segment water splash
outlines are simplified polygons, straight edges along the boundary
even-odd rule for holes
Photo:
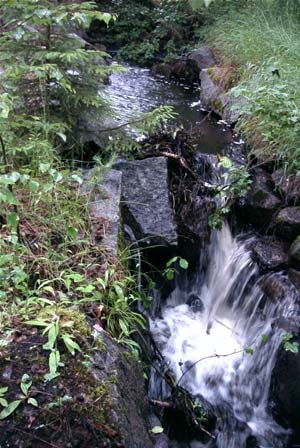
[[[246,448],[248,437],[254,435],[260,448],[282,448],[286,446],[287,432],[274,421],[267,411],[269,390],[272,372],[284,331],[273,324],[280,317],[290,317],[293,312],[293,299],[292,294],[284,300],[271,302],[265,299],[257,281],[257,269],[243,243],[232,237],[229,227],[224,223],[223,230],[214,233],[209,251],[209,263],[204,283],[190,285],[190,291],[184,292],[177,289],[169,297],[160,317],[151,321],[151,330],[158,347],[173,371],[179,383],[196,396],[201,395],[212,404],[221,423],[221,429],[217,435],[216,447],[221,448]]]

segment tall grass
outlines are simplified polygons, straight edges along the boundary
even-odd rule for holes
[[[235,2],[222,0],[218,11],[216,10],[217,0],[213,9],[209,12],[215,18],[205,31],[211,44],[218,49],[225,62],[236,65],[240,81],[238,85],[231,93],[235,96],[243,96],[247,100],[240,103],[243,114],[240,127],[253,146],[254,152],[265,158],[271,158],[280,162],[290,171],[300,174],[300,2],[296,0],[259,0],[243,2],[243,7]]]

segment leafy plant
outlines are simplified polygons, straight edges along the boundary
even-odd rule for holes
[[[298,353],[299,349],[299,343],[294,341],[295,342],[292,342],[293,336],[291,333],[286,333],[282,338],[284,350],[287,351],[294,353]]]
[[[216,211],[209,217],[209,225],[213,228],[221,229],[224,218],[230,211],[231,204],[238,198],[245,197],[252,183],[249,173],[246,166],[237,166],[233,164],[230,158],[225,156],[220,158],[219,162],[219,166],[224,169],[222,176],[225,182],[215,188],[215,192],[217,205]]]
[[[30,391],[32,384],[32,378],[27,374],[23,374],[21,381],[20,386],[22,393],[20,398],[9,403],[3,398],[8,391],[8,387],[0,388],[0,403],[4,408],[0,413],[0,420],[3,420],[12,414],[20,405],[22,403],[26,402],[34,407],[38,407],[38,403],[36,399],[30,396]]]
[[[189,264],[187,260],[179,256],[176,256],[172,258],[166,263],[166,268],[163,273],[163,274],[168,280],[172,280],[174,279],[177,272],[177,270],[175,266],[178,264],[180,268],[185,270],[188,269]]]
[[[49,372],[45,376],[45,381],[50,381],[58,376],[59,376],[58,369],[59,367],[65,365],[60,360],[61,356],[58,347],[59,339],[63,342],[70,354],[74,356],[76,351],[81,351],[80,347],[72,334],[72,329],[74,322],[70,320],[63,319],[59,312],[56,312],[50,309],[43,312],[46,313],[46,317],[38,317],[37,319],[28,321],[26,323],[33,326],[44,327],[42,335],[47,335],[48,340],[46,344],[43,345],[43,348],[50,351],[49,360]]]

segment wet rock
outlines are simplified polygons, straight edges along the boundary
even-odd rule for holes
[[[289,254],[290,264],[295,267],[300,268],[300,236],[298,236],[293,242],[291,246],[290,247]]]
[[[144,386],[143,374],[141,366],[136,363],[128,351],[114,341],[107,335],[103,332],[101,335],[104,347],[102,351],[96,351],[91,358],[92,366],[91,365],[92,372],[96,380],[101,384],[110,384],[109,390],[110,410],[107,423],[118,431],[122,440],[124,447],[137,448],[154,447],[149,432],[150,429],[148,420],[150,416],[149,408]]]
[[[199,83],[199,71],[196,63],[192,60],[185,58],[179,58],[166,63],[166,62],[154,65],[152,71],[156,74],[161,75],[169,80],[174,80],[183,81],[188,84]]]
[[[282,196],[284,201],[286,205],[295,206],[300,205],[300,176],[285,176],[283,170],[276,170],[272,175],[275,186]]]
[[[270,274],[263,276],[260,282],[261,289],[265,293],[267,297],[273,301],[284,300],[287,296],[294,295],[295,301],[298,296],[296,290],[293,285],[287,277],[283,275],[279,274]]]
[[[203,69],[205,69],[216,66],[217,62],[213,52],[211,48],[207,46],[204,46],[197,49],[195,49],[189,54],[188,59],[195,62],[199,71]]]
[[[84,182],[81,188],[81,193],[87,197],[92,224],[92,234],[96,243],[98,243],[113,255],[117,256],[118,237],[119,233],[120,217],[119,219],[120,211],[121,188],[122,172],[111,169],[101,176],[97,168],[84,172]]]
[[[290,268],[288,271],[288,276],[290,280],[298,291],[300,291],[300,271],[298,271],[294,269]]]
[[[170,443],[169,439],[165,433],[163,433],[155,434],[151,433],[151,437],[154,443],[154,448],[168,448]],[[149,425],[150,429],[151,429],[157,426],[160,427],[162,426],[161,422],[155,414],[151,414],[149,418]]]
[[[123,222],[131,227],[137,240],[140,240],[142,244],[168,246],[170,245],[177,246],[177,232],[172,209],[170,205],[169,197],[168,174],[168,169],[167,160],[162,157],[156,157],[143,160],[133,161],[119,161],[114,166],[123,173],[122,188],[122,206]]]
[[[271,407],[274,418],[283,426],[287,428],[291,428],[295,431],[295,435],[299,442],[300,433],[299,422],[300,396],[300,383],[299,379],[300,365],[300,354],[288,352],[281,348],[273,371],[270,390]],[[295,340],[299,341],[299,337]]]
[[[198,312],[202,313],[204,310],[204,306],[202,301],[200,297],[195,294],[191,294],[188,298],[187,303],[187,305],[189,305],[193,312]]]
[[[258,230],[266,229],[269,225],[275,211],[280,207],[281,203],[280,198],[273,192],[274,184],[270,175],[262,170],[260,170],[255,173],[251,187],[251,188],[246,198],[245,203],[241,209],[242,218],[254,225]]]
[[[273,224],[274,224],[276,233],[283,238],[290,241],[294,240],[300,233],[300,207],[286,207],[279,212],[274,219]]]
[[[253,259],[257,262],[259,266],[262,271],[281,269],[287,266],[288,260],[288,247],[286,243],[277,239],[273,237],[265,237],[260,240],[255,242],[252,246],[252,255]]]
[[[208,243],[210,237],[211,229],[209,226],[209,218],[215,210],[215,203],[213,199],[208,197],[202,196],[198,196],[193,199],[191,204],[185,204],[181,212],[181,218],[183,231],[186,235],[186,239],[196,240],[201,242],[203,246]]]
[[[130,351],[109,337],[98,324],[97,336],[92,337],[89,325],[85,324],[83,315],[73,309],[71,314],[74,318],[73,324],[82,337],[80,353],[72,357],[61,351],[62,359],[66,361],[66,366],[60,366],[58,378],[46,383],[43,376],[48,371],[49,355],[43,348],[46,337],[23,328],[23,333],[26,337],[25,346],[20,342],[13,341],[5,347],[5,354],[0,352],[0,372],[12,371],[8,374],[0,377],[1,387],[7,386],[9,390],[8,400],[11,401],[20,394],[20,376],[25,372],[31,374],[33,383],[30,393],[39,403],[38,409],[32,406],[21,406],[6,419],[0,421],[0,447],[42,447],[46,446],[76,448],[80,447],[99,448],[139,448],[154,448],[149,432],[150,428],[148,420],[150,409],[144,386],[143,371],[141,365],[134,360]],[[26,431],[17,431],[15,427],[26,428]],[[50,417],[52,424],[48,425]]]
[[[233,108],[233,104],[232,100],[225,92],[222,86],[222,78],[223,74],[222,67],[211,67],[206,69],[201,70],[200,75],[200,82],[201,86],[200,99],[203,106],[210,109],[230,124],[234,123],[239,119],[240,114],[237,107]]]

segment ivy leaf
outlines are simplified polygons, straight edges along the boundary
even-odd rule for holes
[[[287,351],[294,353],[298,353],[299,349],[299,344],[296,342],[286,342],[284,345],[284,350]]]
[[[169,269],[166,273],[166,278],[169,280],[173,280],[175,276],[174,271],[171,269]]]
[[[3,409],[0,414],[0,420],[3,420],[13,413],[20,404],[21,404],[22,400],[16,400],[8,404],[8,406]]]
[[[181,268],[186,270],[186,268],[187,270],[189,265],[188,261],[182,258],[180,258],[179,263],[179,264]]]

